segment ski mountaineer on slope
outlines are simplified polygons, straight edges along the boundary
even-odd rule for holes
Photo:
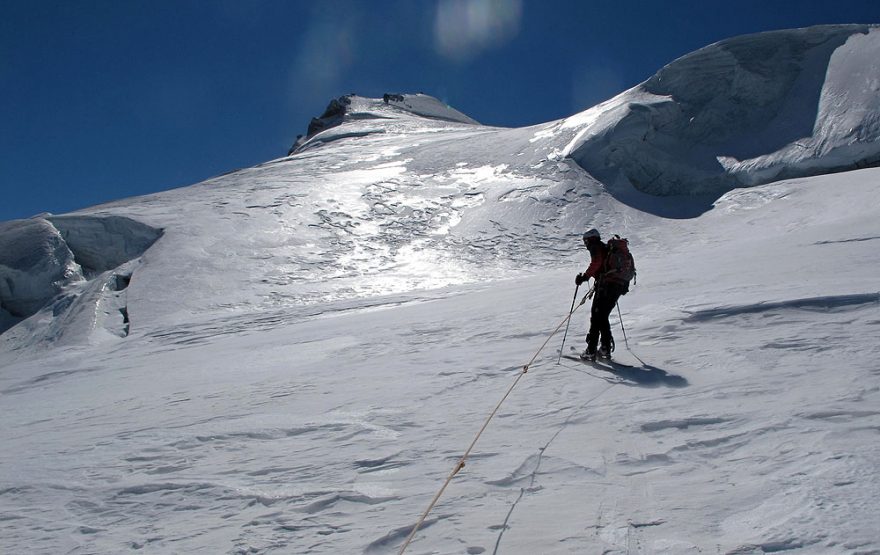
[[[602,242],[599,232],[595,229],[591,229],[583,234],[583,241],[591,256],[591,261],[587,270],[576,275],[575,281],[578,286],[592,278],[595,280],[590,319],[590,328],[586,337],[587,347],[581,358],[595,360],[597,355],[597,345],[599,346],[598,355],[606,359],[611,357],[614,346],[609,317],[620,296],[628,290],[628,281],[621,282],[608,275],[606,268],[606,261],[609,251],[608,246]]]

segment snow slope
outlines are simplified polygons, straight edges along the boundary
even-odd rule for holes
[[[726,192],[706,210],[704,197],[659,198],[596,179],[568,157],[593,125],[613,116],[603,108],[528,129],[499,129],[395,108],[381,100],[355,99],[343,123],[311,136],[297,154],[185,188],[99,206],[73,214],[2,224],[3,303],[14,326],[0,336],[0,551],[12,553],[394,553],[509,385],[523,376],[406,552],[411,553],[879,553],[877,464],[880,426],[879,290],[880,168],[793,179]],[[588,225],[630,237],[640,281],[620,303],[628,341],[615,320],[619,365],[613,373],[558,356],[562,337],[554,336],[524,376],[520,370],[569,311],[575,275],[588,261],[578,236]],[[572,322],[567,345],[582,347],[588,309],[580,307]]]
[[[649,365],[611,374],[568,361],[556,366],[558,335],[513,394],[411,548],[412,553],[685,553],[720,552],[875,553],[880,547],[873,516],[877,509],[878,357],[877,227],[878,170],[865,170],[732,192],[709,215],[672,224],[664,251],[635,245],[642,281],[621,303],[631,348]],[[576,262],[528,277],[321,305],[311,315],[270,313],[171,328],[163,335],[133,334],[122,342],[85,350],[58,350],[5,366],[0,381],[4,424],[0,500],[4,551],[81,552],[392,553],[502,393],[568,308]],[[585,328],[583,310],[573,324],[569,342],[579,345]],[[620,341],[619,360],[638,364]]]
[[[601,194],[602,185],[587,177],[573,162],[547,160],[560,143],[552,139],[533,141],[536,128],[500,129],[422,116],[384,106],[382,101],[355,100],[352,106],[395,113],[395,118],[349,112],[350,121],[312,137],[299,154],[215,178],[194,186],[121,201],[77,212],[77,217],[102,218],[123,217],[164,233],[142,258],[147,261],[132,278],[125,295],[133,329],[158,334],[195,317],[236,317],[254,312],[312,313],[316,303],[408,291],[507,276],[557,263],[560,256],[570,252],[570,241],[589,221],[598,225],[618,218],[621,208]],[[8,333],[0,335],[0,348],[18,352],[46,333],[30,329],[23,339]]]

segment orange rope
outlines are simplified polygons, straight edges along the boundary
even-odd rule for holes
[[[581,301],[559,324],[549,335],[529,362],[523,366],[522,370],[485,421],[471,443],[446,479],[441,487],[415,525],[397,555],[402,555],[429,514],[455,475],[463,468],[468,457],[479,439],[504,402],[541,353],[551,339],[572,316],[576,310],[585,303],[588,297],[585,295]]]

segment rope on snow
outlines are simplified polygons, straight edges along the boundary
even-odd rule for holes
[[[524,365],[520,373],[491,412],[464,453],[460,458],[426,509],[413,527],[397,555],[402,555],[427,517],[454,477],[465,465],[467,459],[479,439],[504,402],[535,361],[554,335],[570,320],[575,311],[584,305],[590,293],[582,298],[579,304],[571,309],[569,313],[555,328],[536,352],[529,362]]]

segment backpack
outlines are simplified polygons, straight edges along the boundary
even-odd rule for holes
[[[607,280],[617,282],[624,286],[622,294],[626,294],[629,290],[629,282],[636,277],[636,270],[633,258],[628,247],[628,240],[615,235],[607,241],[608,250],[606,257],[603,278]]]

